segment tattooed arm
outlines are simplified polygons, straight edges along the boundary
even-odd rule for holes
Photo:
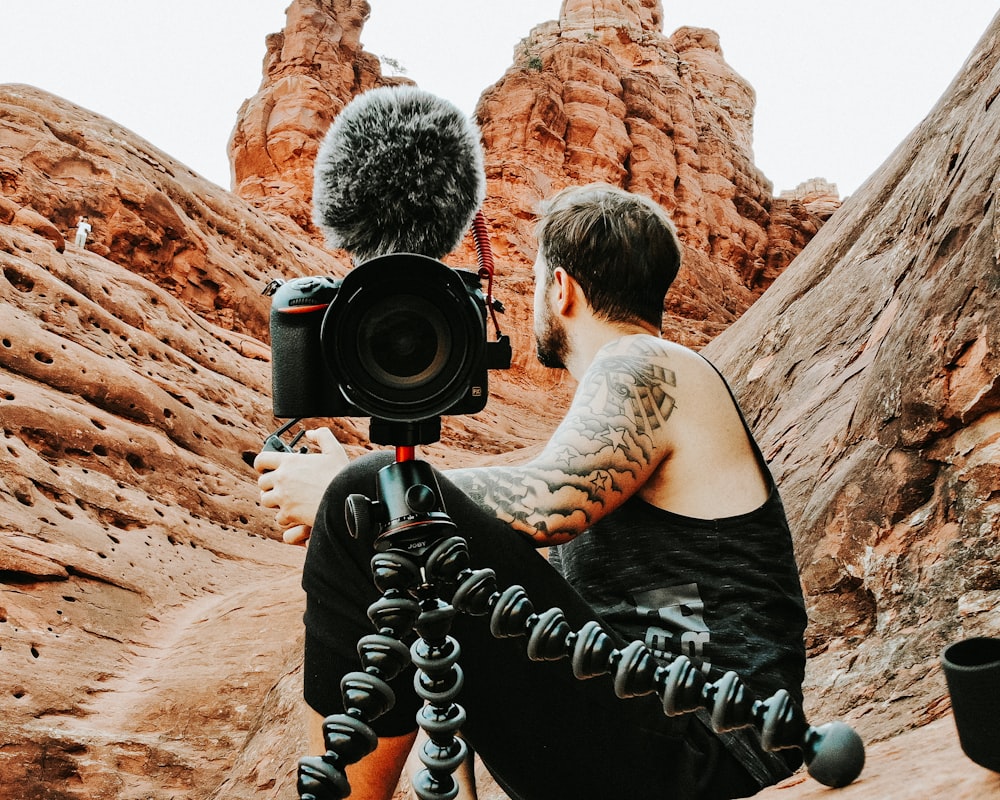
[[[541,453],[525,465],[451,470],[446,475],[474,500],[519,531],[532,537],[540,547],[567,542],[623,503],[643,485],[670,452],[665,423],[674,409],[675,372],[670,367],[667,348],[659,340],[646,336],[628,336],[602,347],[581,381],[569,411]]]

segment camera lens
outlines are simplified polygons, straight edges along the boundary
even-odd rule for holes
[[[414,254],[389,254],[355,267],[343,280],[340,291],[324,317],[321,335],[324,356],[344,398],[366,415],[390,421],[420,421],[449,412],[466,397],[485,362],[485,311],[456,271],[434,259]]]
[[[388,388],[410,388],[422,385],[437,376],[447,361],[451,346],[450,330],[438,309],[424,298],[412,295],[394,295],[386,298],[372,307],[359,324],[358,343],[361,362],[367,365],[374,378]]]

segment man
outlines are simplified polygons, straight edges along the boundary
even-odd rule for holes
[[[805,612],[787,524],[773,480],[724,380],[702,356],[659,337],[663,298],[680,265],[680,250],[672,224],[659,206],[643,197],[602,184],[561,191],[542,212],[535,275],[535,335],[542,364],[566,368],[579,383],[569,411],[541,453],[524,465],[449,470],[441,478],[445,506],[469,544],[473,567],[493,567],[501,587],[523,585],[537,610],[561,607],[574,631],[593,618],[602,621],[618,647],[638,637],[665,663],[678,653],[689,656],[712,679],[732,668],[760,698],[784,687],[801,702]],[[656,695],[617,700],[607,676],[577,682],[566,662],[528,662],[522,639],[494,640],[484,619],[457,616],[451,632],[461,645],[465,683],[459,701],[469,714],[462,731],[511,798],[723,798],[748,796],[787,775],[797,760],[763,752],[752,729],[716,736],[697,713],[667,718]],[[377,596],[368,565],[373,543],[354,540],[344,531],[343,503],[350,492],[373,493],[373,471],[388,460],[364,459],[351,465],[329,431],[310,433],[321,455],[260,454],[256,461],[263,506],[274,508],[290,542],[310,538],[302,583],[307,593],[305,691],[317,732],[323,716],[341,711],[339,676],[358,667],[354,643],[372,628],[364,611]],[[382,737],[377,751],[347,771],[356,797],[390,799],[413,739],[417,706],[408,675],[396,680],[397,704],[373,725]],[[535,547],[551,547],[551,563],[536,552]]]
[[[89,234],[92,230],[92,226],[89,221],[87,216],[81,216],[78,221],[75,237],[75,245],[80,248],[85,248]]]

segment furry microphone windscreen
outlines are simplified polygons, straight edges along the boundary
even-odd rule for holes
[[[356,264],[392,252],[410,252],[439,259],[454,249],[468,229],[485,196],[484,160],[477,126],[451,103],[414,86],[376,88],[357,96],[338,115],[321,144],[315,166],[313,199],[315,223],[323,230],[330,245],[348,250]]]

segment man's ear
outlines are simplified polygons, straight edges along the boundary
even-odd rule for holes
[[[553,285],[555,289],[554,299],[556,311],[562,316],[566,316],[573,312],[576,305],[582,297],[581,289],[577,281],[561,267],[557,267],[553,272]]]

